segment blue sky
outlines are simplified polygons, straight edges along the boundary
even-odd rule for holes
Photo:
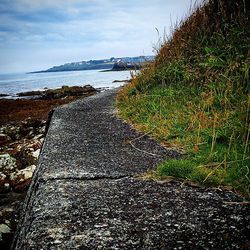
[[[149,55],[153,55],[153,48],[157,43],[159,37],[155,28],[157,28],[162,36],[164,31],[169,34],[171,25],[186,15],[192,0],[128,0],[124,1],[114,0],[0,0],[0,73],[19,72],[24,72],[43,69],[69,62],[93,59],[128,56]]]

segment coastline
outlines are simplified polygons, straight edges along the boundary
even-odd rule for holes
[[[1,199],[0,206],[0,249],[9,249],[19,219],[19,215],[26,193],[31,181],[32,175],[36,167],[39,154],[46,132],[46,123],[50,112],[57,107],[88,96],[95,94],[100,91],[88,85],[83,87],[76,86],[72,87],[64,86],[58,89],[50,89],[38,92],[32,91],[18,94],[20,99],[12,99],[0,98],[0,195]]]

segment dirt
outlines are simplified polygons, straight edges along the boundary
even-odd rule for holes
[[[12,100],[14,99],[0,99],[0,125],[11,124],[16,124],[29,118],[45,120],[47,119],[49,111],[53,109],[58,106],[65,104],[80,98],[80,97],[75,96],[73,97],[71,96],[64,99],[39,100],[39,99],[32,100],[22,99]]]

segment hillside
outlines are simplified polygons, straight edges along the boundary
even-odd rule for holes
[[[159,165],[155,171],[147,174],[152,178],[166,178],[166,176],[173,176],[183,181],[192,181],[204,185],[229,186],[249,197],[250,171],[250,156],[249,151],[250,129],[249,118],[250,114],[249,53],[249,32],[249,5],[248,1],[218,0],[212,0],[205,3],[177,26],[170,37],[165,38],[158,51],[154,63],[149,65],[128,85],[122,89],[117,97],[117,103],[121,116],[140,130],[152,136],[168,147],[175,148],[183,153],[182,159],[166,161]]]
[[[114,65],[118,63],[122,63],[126,65],[140,65],[140,64],[148,61],[152,61],[154,58],[154,56],[139,56],[137,57],[124,57],[118,58],[112,57],[109,59],[92,60],[86,61],[76,62],[66,63],[62,65],[57,66],[53,66],[53,67],[46,70],[42,70],[33,72],[30,73],[35,73],[54,72],[67,71],[88,70],[108,69],[112,69]]]

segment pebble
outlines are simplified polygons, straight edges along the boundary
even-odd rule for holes
[[[37,122],[33,123],[27,120],[17,125],[10,125],[0,126],[0,151],[1,149],[0,158],[0,191],[6,201],[5,206],[0,208],[0,249],[2,249],[2,242],[10,238],[8,234],[15,230],[15,224],[19,220],[15,217],[17,212],[16,208],[16,204],[19,205],[23,196],[15,195],[16,189],[19,192],[26,188],[29,184],[36,166],[33,164],[36,164],[44,138],[45,125],[46,121]],[[14,196],[12,198],[12,191]]]
[[[13,173],[10,175],[10,179],[13,181],[21,182],[30,178],[32,178],[33,172],[35,171],[36,167],[35,165],[30,165],[32,166],[26,167],[26,168]]]
[[[35,150],[37,151],[32,152],[32,156],[37,159],[38,159],[40,153],[40,149]]]
[[[11,140],[11,139],[8,135],[1,133],[0,134],[0,146],[2,146],[6,143],[10,142]]]
[[[11,170],[15,168],[16,166],[16,160],[9,155],[11,154],[3,154],[1,155],[0,156],[0,170],[4,171],[5,170]]]
[[[10,185],[9,183],[4,183],[4,190],[6,191],[10,191],[11,190]]]
[[[11,231],[10,227],[5,224],[0,224],[0,241],[4,240],[3,239],[2,235],[3,237],[3,233],[4,234],[12,232]]]
[[[57,239],[58,240],[56,240],[52,243],[57,244],[63,243],[61,241]]]
[[[0,181],[4,181],[6,178],[7,177],[4,173],[0,172]]]

